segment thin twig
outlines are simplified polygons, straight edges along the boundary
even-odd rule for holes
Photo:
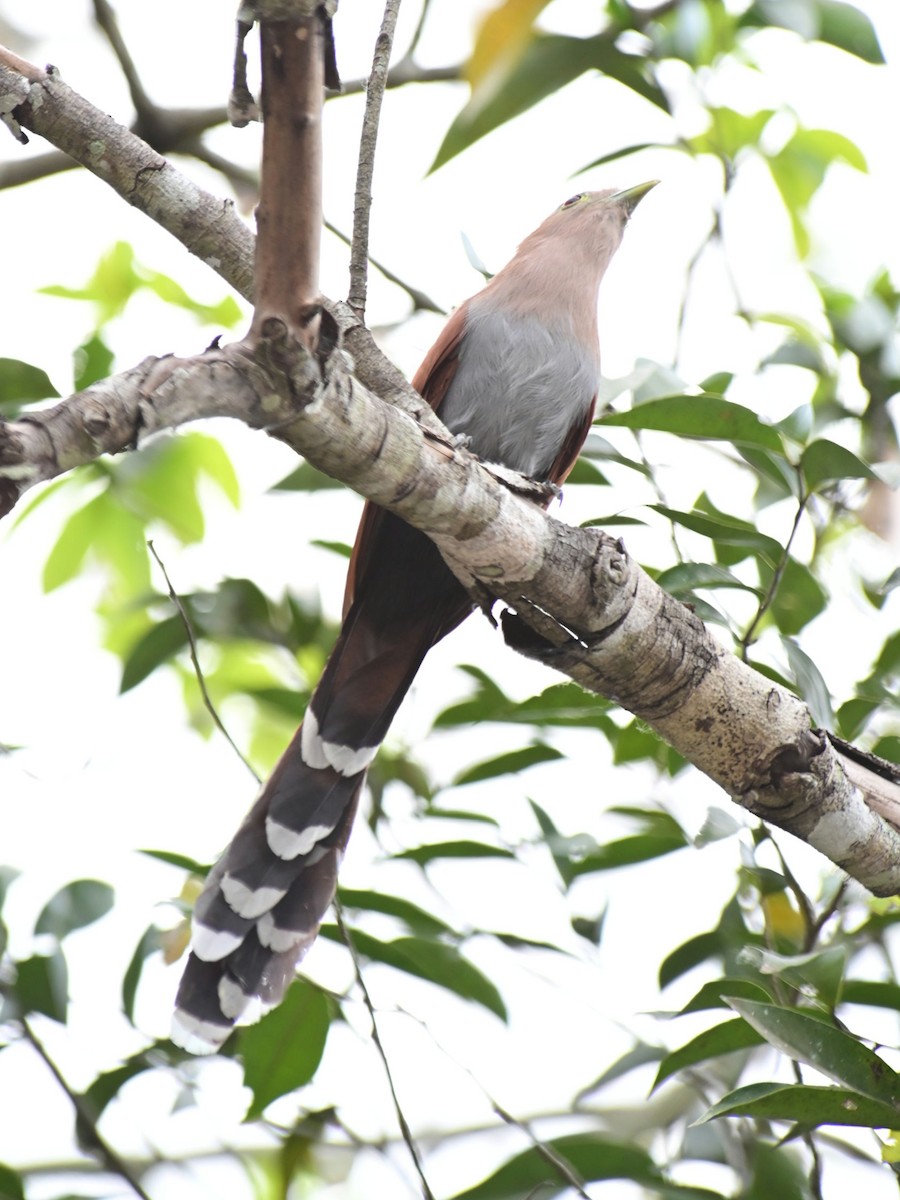
[[[370,213],[372,201],[372,182],[379,121],[394,35],[401,0],[386,0],[382,23],[375,45],[372,67],[366,91],[366,101],[361,134],[355,192],[353,230],[350,259],[350,282],[348,302],[360,319],[364,322],[367,293],[367,267]]]
[[[551,1147],[536,1137],[530,1126],[533,1121],[555,1119],[563,1115],[558,1113],[535,1114],[529,1118],[517,1118],[496,1101],[470,1067],[463,1063],[438,1040],[422,1019],[405,1009],[399,1008],[400,1012],[419,1025],[426,1033],[438,1051],[442,1054],[456,1067],[464,1072],[489,1103],[494,1114],[507,1124],[524,1132],[539,1155],[559,1173],[567,1184],[573,1188],[586,1200],[591,1200],[584,1191],[584,1183],[576,1175],[571,1165]],[[468,1133],[492,1132],[492,1128],[485,1126],[471,1126]],[[466,1136],[467,1130],[460,1129],[446,1135],[447,1137]],[[577,1106],[568,1115],[578,1111]]]
[[[204,705],[216,726],[258,784],[262,781],[248,760],[243,754],[231,736],[220,717],[209,694],[199,659],[196,640],[190,618],[182,601],[174,589],[166,568],[152,541],[148,540],[147,547],[161,569],[167,588],[169,597],[176,609],[182,622],[188,642],[190,656]]]
[[[379,1032],[374,1007],[363,976],[357,952],[350,933],[344,921],[342,907],[336,895],[333,902],[338,927],[342,939],[350,954],[354,969],[356,981],[360,989],[372,1025],[372,1039],[383,1065],[393,1102],[398,1123],[403,1140],[407,1147],[419,1178],[425,1200],[436,1200],[425,1175],[419,1151],[399,1100],[389,1062]]]
[[[142,120],[149,115],[152,119],[155,107],[146,92],[134,61],[121,33],[115,12],[108,0],[93,0],[95,20],[109,42],[128,85],[130,96],[138,117]]]
[[[432,0],[423,0],[417,22],[408,46],[401,62],[407,64],[412,65],[417,48],[421,39],[428,16]]]
[[[537,1153],[560,1177],[563,1181],[585,1200],[591,1200],[584,1188],[584,1182],[576,1174],[572,1166],[551,1147],[536,1137],[526,1123],[514,1117],[496,1102],[492,1102],[494,1112],[507,1124],[525,1133]]]
[[[776,565],[768,589],[760,602],[756,613],[747,630],[741,639],[741,656],[746,662],[749,649],[753,642],[755,631],[772,602],[780,584],[789,559],[789,551],[798,530],[800,521],[807,507],[810,495],[804,494],[800,499],[794,518],[791,530],[779,561]]]
[[[389,71],[386,81],[386,90],[392,90],[414,83],[423,83],[460,82],[463,76],[464,62],[437,67],[425,67],[410,61],[405,57]],[[342,82],[341,93],[333,93],[328,96],[328,100],[338,100],[342,97],[356,95],[367,90],[369,80],[365,77]]]
[[[840,882],[831,900],[817,916],[810,931],[810,943],[808,950],[813,948],[819,935],[827,922],[838,910],[846,894],[849,881],[845,876]]]
[[[96,1116],[83,1096],[73,1090],[58,1067],[34,1032],[27,1018],[22,1017],[21,1024],[27,1040],[48,1068],[71,1103],[79,1119],[90,1131],[92,1141],[108,1170],[121,1177],[141,1200],[152,1200],[129,1166],[99,1132]]]
[[[766,825],[765,827],[780,864],[781,870],[787,882],[789,889],[794,896],[800,910],[804,925],[804,949],[806,953],[814,948],[810,938],[816,925],[815,914],[813,906],[789,865],[779,844]]]

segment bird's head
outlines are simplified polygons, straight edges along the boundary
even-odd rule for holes
[[[578,193],[566,200],[544,223],[542,227],[555,236],[575,236],[600,247],[611,246],[611,252],[617,248],[626,225],[638,203],[659,181],[652,180],[623,190],[608,189]]]
[[[599,279],[620,244],[625,227],[636,206],[658,181],[653,180],[622,190],[609,189],[581,192],[568,199],[522,242],[513,263],[527,261],[535,267],[549,258],[579,262],[590,266],[592,278]]]

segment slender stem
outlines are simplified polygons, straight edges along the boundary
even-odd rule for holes
[[[529,1139],[535,1151],[572,1190],[585,1200],[591,1200],[584,1188],[584,1183],[577,1175],[571,1165],[551,1147],[537,1138],[527,1124],[513,1116],[497,1103],[493,1102],[494,1112],[507,1124],[524,1132]]]
[[[94,12],[96,22],[106,36],[117,59],[127,82],[132,102],[139,119],[153,113],[154,107],[144,87],[135,63],[121,33],[115,11],[108,0],[93,0]]]
[[[432,0],[423,0],[420,11],[417,23],[402,61],[407,62],[411,64],[421,39],[431,6]]]
[[[411,61],[407,55],[389,71],[386,82],[386,90],[391,90],[405,86],[411,83],[424,83],[457,82],[461,81],[465,64],[457,63],[436,67],[421,66]],[[329,100],[338,101],[343,97],[354,95],[367,90],[369,78],[359,78],[342,82],[341,92],[328,96]]]
[[[370,213],[372,200],[372,183],[379,122],[394,36],[401,0],[386,0],[382,23],[375,45],[372,67],[366,92],[366,102],[360,141],[354,205],[354,216],[350,263],[350,282],[348,302],[362,321],[365,316],[367,293],[367,267]]]
[[[757,612],[741,640],[741,656],[746,662],[749,649],[753,642],[755,631],[772,602],[779,586],[788,562],[790,549],[809,501],[809,494],[803,494],[800,499],[794,518],[791,530],[779,561],[775,568],[768,588],[758,607]]]
[[[259,784],[260,778],[234,741],[221,719],[210,697],[199,660],[197,645],[190,617],[181,599],[174,589],[166,568],[152,541],[148,540],[147,547],[161,569],[167,588],[169,597],[176,609],[182,622],[188,641],[190,657],[204,704],[216,726],[234,751]]]
[[[363,976],[358,955],[349,930],[343,919],[343,910],[336,895],[333,902],[338,927],[342,939],[350,954],[354,969],[356,981],[360,989],[371,1022],[373,1042],[382,1062],[392,1098],[402,1138],[408,1149],[420,1181],[424,1200],[435,1200],[434,1196],[424,1172],[420,1154],[409,1125],[399,1101],[388,1059],[379,1032],[374,1007]]]
[[[121,1177],[141,1200],[152,1200],[130,1167],[101,1135],[97,1126],[96,1115],[83,1096],[74,1091],[35,1033],[29,1021],[23,1017],[21,1023],[27,1040],[48,1068],[71,1103],[79,1119],[90,1131],[92,1141],[108,1170]]]

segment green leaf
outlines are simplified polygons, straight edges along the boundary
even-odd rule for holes
[[[895,1107],[846,1088],[776,1083],[757,1083],[737,1089],[724,1097],[696,1120],[698,1125],[723,1116],[743,1116],[769,1120],[782,1120],[796,1123],[805,1129],[825,1125],[858,1126],[874,1128],[896,1128],[900,1114]]]
[[[856,145],[847,138],[831,130],[800,128],[778,152],[768,157],[767,162],[774,181],[780,191],[792,223],[796,244],[801,255],[805,255],[809,247],[809,236],[802,216],[824,180],[826,171],[835,161],[843,161],[861,171],[867,170],[865,159]]]
[[[605,844],[573,861],[571,870],[574,877],[599,871],[604,871],[648,861],[684,848],[687,843],[683,835],[678,836],[672,835],[639,834]]]
[[[773,1046],[791,1058],[807,1063],[837,1083],[885,1104],[896,1107],[900,1101],[900,1078],[886,1062],[851,1034],[813,1016],[790,1009],[730,997],[728,1004]]]
[[[142,934],[123,977],[122,988],[122,999],[123,1011],[130,1022],[134,1025],[134,1012],[137,990],[146,960],[149,956],[160,949],[160,930],[151,924]]]
[[[73,356],[74,378],[75,389],[79,391],[108,376],[111,372],[114,356],[98,332],[94,334],[75,350]]]
[[[688,512],[671,509],[664,505],[658,504],[649,507],[675,523],[708,537],[716,544],[762,554],[771,565],[777,564],[782,558],[782,547],[775,539],[761,533],[750,523],[720,514],[713,516],[696,510]]]
[[[215,304],[207,304],[196,300],[189,295],[182,286],[168,276],[141,268],[141,283],[166,303],[183,309],[195,316],[200,323],[233,328],[242,318],[243,312],[240,306],[232,296],[228,295]]]
[[[518,707],[515,701],[506,696],[490,676],[479,668],[469,665],[461,667],[463,671],[472,677],[476,682],[476,690],[472,696],[446,709],[437,716],[434,723],[436,728],[494,720],[509,720]]]
[[[136,270],[134,253],[130,244],[120,241],[110,248],[100,259],[91,277],[82,288],[71,288],[60,285],[52,285],[39,289],[42,294],[67,299],[83,300],[94,302],[97,324],[101,326],[122,313],[130,297],[144,285]]]
[[[174,615],[155,624],[138,640],[124,659],[119,693],[124,694],[139,684],[161,665],[172,660],[188,643],[187,631],[180,615]]]
[[[705,983],[685,1006],[679,1010],[678,1015],[718,1008],[727,1008],[727,997],[732,996],[745,999],[767,1002],[771,996],[761,984],[749,980],[736,978],[721,978]]]
[[[801,457],[801,467],[808,488],[813,492],[823,483],[835,482],[842,479],[875,478],[873,470],[854,454],[840,445],[825,439],[820,439],[809,444],[804,450]]]
[[[506,718],[509,722],[547,726],[594,728],[605,728],[608,723],[603,715],[612,707],[609,702],[585,690],[575,683],[552,684],[540,693],[517,704]]]
[[[786,3],[782,0],[756,0],[741,19],[741,24],[760,26],[774,25],[789,29],[808,39],[816,39],[835,46],[870,63],[879,64],[885,61],[875,30],[869,17],[856,6],[839,0],[807,0],[803,3]]]
[[[522,55],[518,56],[499,85],[475,89],[469,101],[455,119],[445,136],[430,170],[434,171],[488,133],[514,118],[546,97],[557,92],[585,72],[595,69],[622,83],[667,112],[666,96],[647,75],[647,64],[645,58],[623,52],[608,33],[586,38],[540,34],[530,41]]]
[[[272,491],[314,491],[339,489],[345,486],[340,482],[320,471],[304,460],[297,468],[271,487]]]
[[[478,1003],[503,1020],[507,1021],[507,1011],[500,993],[492,981],[462,955],[455,946],[429,938],[407,937],[385,942],[355,927],[351,932],[353,943],[359,954],[375,962],[379,962],[435,984],[465,999]],[[323,927],[323,933],[335,940],[341,940],[336,930]]]
[[[835,720],[828,688],[816,665],[794,640],[788,637],[782,637],[782,643],[786,651],[795,683],[801,696],[807,705],[817,726],[824,728],[834,728]]]
[[[770,606],[770,611],[780,632],[790,636],[795,635],[824,610],[828,600],[828,594],[808,567],[789,557],[784,566],[782,576]]]
[[[820,20],[819,39],[873,64],[882,64],[885,60],[874,27],[869,17],[854,4],[844,3],[839,0],[816,0],[816,7]]]
[[[513,852],[505,848],[493,846],[468,840],[457,840],[447,842],[428,844],[395,853],[392,857],[396,859],[416,861],[421,867],[434,861],[449,858],[475,858],[494,857],[515,858]]]
[[[651,1063],[658,1063],[664,1056],[666,1052],[662,1047],[639,1041],[633,1047],[618,1059],[597,1078],[579,1092],[578,1100],[582,1100],[588,1096],[594,1094],[605,1086],[641,1067]]]
[[[680,151],[680,147],[671,143],[641,142],[614,150],[593,160],[573,173],[573,178],[599,167],[650,148],[657,149]]]
[[[723,953],[723,941],[718,931],[710,931],[690,938],[668,954],[661,964],[659,971],[659,985],[663,988],[696,966],[714,957],[721,957]]]
[[[540,1147],[531,1147],[505,1163],[489,1177],[474,1187],[456,1195],[452,1200],[539,1200],[549,1200],[553,1197],[572,1193],[567,1179],[573,1177],[586,1184],[618,1179],[630,1180],[648,1189],[652,1194],[685,1200],[721,1200],[721,1195],[704,1189],[674,1184],[666,1179],[647,1152],[634,1145],[616,1141],[606,1135],[595,1133],[577,1133],[549,1140]],[[565,1172],[553,1164],[553,1158],[565,1165]]]
[[[204,877],[208,874],[212,864],[199,862],[185,855],[164,850],[152,849],[140,849],[138,853],[182,870]]]
[[[594,424],[604,426],[621,426],[633,429],[663,431],[698,440],[721,440],[736,444],[755,446],[783,455],[784,449],[780,434],[773,426],[762,421],[752,410],[714,394],[664,396],[641,403],[624,412],[602,415]]]
[[[735,159],[746,146],[757,148],[764,130],[774,114],[770,108],[746,114],[727,106],[714,106],[709,108],[710,126],[706,131],[690,140],[690,146],[695,153],[713,153],[717,158]]]
[[[656,578],[656,583],[671,595],[678,597],[689,595],[696,589],[736,588],[759,595],[759,590],[743,582],[727,568],[718,564],[687,562],[683,562],[660,573]]]
[[[95,519],[105,501],[105,495],[96,497],[71,515],[65,523],[45,562],[42,574],[42,585],[47,594],[74,578],[81,568],[92,542]]]
[[[743,825],[732,813],[716,807],[710,807],[700,829],[693,837],[693,844],[698,850],[715,842],[732,836],[742,829]]]
[[[580,523],[580,527],[585,528],[597,527],[604,528],[614,526],[639,526],[646,527],[647,522],[637,518],[617,513],[612,513],[595,517]]]
[[[16,981],[12,992],[23,1014],[38,1012],[64,1024],[67,1016],[68,990],[68,975],[66,962],[61,950],[47,956],[37,955],[16,964]]]
[[[239,1034],[239,1052],[244,1064],[244,1083],[254,1094],[245,1120],[259,1118],[270,1103],[309,1082],[315,1073],[323,1054],[331,1019],[329,1002],[323,993],[305,980],[298,979],[290,987],[283,1001],[257,1024],[241,1030]]]
[[[98,1120],[106,1108],[118,1095],[122,1087],[134,1077],[158,1065],[152,1050],[142,1051],[128,1059],[120,1066],[99,1074],[82,1095],[83,1102],[94,1121]],[[91,1144],[91,1130],[86,1128],[82,1130],[82,1126],[79,1121],[79,1133],[83,1134],[84,1144]]]
[[[543,743],[540,743],[506,753],[467,768],[458,774],[452,781],[452,786],[461,786],[499,777],[508,774],[516,774],[533,766],[562,758],[561,752]]]
[[[0,412],[11,418],[19,409],[21,405],[60,396],[44,370],[20,360],[0,356]]]
[[[445,922],[408,900],[394,895],[367,890],[340,888],[338,894],[341,905],[346,909],[353,909],[378,912],[395,917],[402,921],[412,930],[423,935],[432,935],[453,934],[454,930]]]
[[[790,338],[784,342],[774,351],[763,358],[760,366],[779,365],[797,366],[821,375],[826,374],[827,369],[824,357],[819,346],[810,344],[804,340],[796,338]]]
[[[56,893],[46,905],[38,918],[35,928],[35,935],[49,934],[61,941],[71,933],[100,919],[112,908],[114,901],[114,892],[111,886],[104,882],[88,879],[75,881],[65,886]]]
[[[429,803],[423,811],[425,815],[441,820],[455,820],[488,824],[496,828],[500,827],[500,822],[493,817],[482,812],[478,812],[470,809],[448,808],[435,804]]]
[[[338,541],[324,539],[312,538],[309,544],[328,551],[337,555],[348,561],[352,554],[352,547],[346,543]]]
[[[742,1019],[733,1019],[720,1024],[696,1036],[683,1046],[667,1055],[660,1064],[651,1092],[656,1090],[664,1081],[680,1071],[725,1054],[752,1048],[764,1043],[762,1034]]]
[[[153,444],[121,473],[119,491],[127,495],[129,506],[137,509],[142,521],[161,520],[184,545],[199,542],[204,535],[205,521],[198,494],[199,463],[191,435],[163,439]]]
[[[566,480],[566,487],[573,485],[603,485],[608,486],[609,482],[599,469],[588,459],[584,457],[580,457]]]
[[[529,802],[537,820],[542,834],[558,871],[567,889],[575,877],[572,860],[569,850],[573,839],[564,837],[558,830],[547,812],[535,801],[530,799]]]
[[[240,504],[240,487],[237,474],[231,458],[220,440],[210,435],[193,432],[187,435],[182,434],[179,439],[180,443],[189,442],[191,452],[198,469],[216,484],[235,509]]]
[[[5,903],[9,885],[20,875],[19,869],[4,865],[0,865],[0,912]]]
[[[900,985],[882,981],[856,980],[846,980],[844,986],[841,997],[841,1002],[889,1008],[900,1012]]]
[[[782,955],[773,951],[750,947],[745,952],[746,960],[753,963],[761,974],[782,979],[805,995],[813,994],[830,1009],[836,1005],[841,997],[844,973],[849,955],[845,946],[834,945],[821,950],[799,955]]]
[[[19,1174],[7,1165],[0,1163],[0,1197],[4,1200],[25,1200],[25,1195],[23,1183]]]

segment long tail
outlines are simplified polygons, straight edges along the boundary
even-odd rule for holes
[[[172,1040],[193,1053],[212,1053],[224,1042],[238,1019],[254,1019],[281,1000],[297,965],[316,938],[321,920],[335,892],[338,867],[348,840],[366,772],[427,651],[467,615],[472,603],[429,539],[386,512],[369,507],[362,526],[352,578],[356,595],[301,725],[227,850],[213,869],[195,906],[191,954],[180,985],[172,1028]]]

